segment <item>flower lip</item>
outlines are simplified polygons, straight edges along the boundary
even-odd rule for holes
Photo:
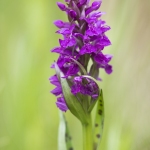
[[[107,74],[111,74],[113,70],[112,71],[112,66],[111,65],[107,65],[106,67],[105,65],[105,70]]]
[[[62,95],[62,90],[60,86],[57,86],[56,88],[51,91],[51,93],[55,95],[56,96],[60,95],[61,93]]]
[[[59,109],[66,112],[68,109],[68,108],[65,101],[64,97],[58,97],[57,100],[56,104]]]

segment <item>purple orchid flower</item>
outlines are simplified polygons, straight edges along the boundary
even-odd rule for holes
[[[59,54],[59,59],[55,62],[61,71],[64,75],[64,78],[66,78],[71,89],[69,89],[74,96],[78,97],[81,95],[83,95],[91,98],[92,101],[98,97],[98,88],[96,84],[91,79],[82,76],[83,74],[83,67],[89,77],[90,76],[100,81],[99,74],[99,70],[104,69],[107,74],[111,74],[113,70],[111,65],[108,63],[112,60],[112,55],[106,54],[103,53],[105,47],[111,45],[111,42],[105,34],[111,28],[106,25],[105,21],[101,20],[100,18],[104,13],[97,11],[101,5],[101,1],[95,1],[89,6],[89,0],[65,0],[67,5],[57,2],[57,4],[60,10],[66,12],[69,21],[65,22],[61,20],[57,20],[53,23],[60,29],[56,33],[63,35],[63,39],[59,39],[60,46],[53,49],[51,51]],[[63,111],[67,111],[68,109],[65,98],[63,94],[62,87],[61,83],[57,74],[56,74],[49,79],[52,84],[57,87],[50,92],[56,96],[57,96],[57,100],[56,104],[59,109]],[[88,64],[91,59],[93,64],[92,64],[89,71],[88,68]],[[54,64],[51,68],[56,69]]]

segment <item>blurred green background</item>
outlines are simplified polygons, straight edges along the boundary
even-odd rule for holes
[[[61,19],[66,20],[66,16],[56,6],[56,0],[0,0],[0,150],[57,150],[57,139],[59,120],[58,110],[55,105],[56,98],[48,92],[53,88],[48,79],[54,72],[50,67],[51,63],[57,59],[58,55],[50,53],[50,49],[58,45],[58,40],[59,36],[54,33],[56,29],[52,23],[55,19]],[[112,75],[107,75],[102,71],[101,76],[103,80],[101,87],[103,88],[105,101],[105,118],[104,135],[101,144],[100,150],[150,150],[150,0],[103,0],[101,11],[108,13],[102,17],[112,29],[107,34],[112,42],[112,46],[106,48],[105,52],[115,55],[111,63],[114,67],[114,71]],[[82,145],[81,128],[79,121],[68,112],[66,113],[76,150],[80,150]]]

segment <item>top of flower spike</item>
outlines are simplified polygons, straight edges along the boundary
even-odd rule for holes
[[[61,20],[57,20],[53,23],[60,29],[56,33],[63,35],[63,39],[59,39],[60,46],[53,49],[52,48],[52,52],[55,52],[59,54],[59,57],[56,63],[63,74],[65,79],[66,77],[71,88],[71,92],[75,95],[81,94],[86,95],[91,97],[91,99],[96,99],[97,94],[98,94],[96,89],[97,87],[92,80],[81,76],[86,72],[90,76],[98,80],[99,80],[99,70],[103,68],[106,72],[108,74],[112,73],[112,66],[108,64],[112,60],[112,56],[108,54],[104,54],[103,51],[105,47],[111,45],[111,42],[105,34],[111,28],[106,25],[105,21],[99,19],[103,13],[97,11],[101,5],[101,1],[95,1],[89,6],[89,0],[65,0],[66,5],[60,2],[56,2],[61,11],[65,11],[68,17],[69,22],[65,22]],[[57,106],[63,111],[67,111],[67,107],[61,87],[62,85],[55,82],[54,78],[49,79],[56,87],[52,92],[54,94],[62,98],[58,98]],[[90,70],[87,69],[88,67],[89,60],[92,60],[92,64],[90,67]],[[92,90],[96,91],[93,94]],[[57,78],[57,82],[61,82],[58,80]],[[53,68],[56,69],[54,65]]]
[[[89,0],[65,0],[65,2],[69,2],[68,3],[72,1],[74,1],[78,4],[83,5],[89,3]]]

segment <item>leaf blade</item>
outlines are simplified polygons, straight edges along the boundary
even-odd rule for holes
[[[66,146],[67,150],[73,150],[74,149],[72,143],[72,138],[70,134],[69,128],[67,122],[65,118],[65,116],[64,116],[66,128],[65,136]]]
[[[60,120],[58,134],[58,150],[68,150],[66,148],[65,137],[66,127],[64,119],[63,114],[60,110],[59,112],[59,116]]]
[[[60,120],[59,129],[58,144],[58,150],[69,150],[74,149],[72,145],[72,138],[70,134],[69,129],[65,116],[62,111],[59,111],[59,116]]]
[[[100,143],[102,136],[103,131],[104,117],[104,105],[103,94],[102,89],[98,98],[98,100],[96,112],[94,127],[94,150],[97,150],[100,144]]]

